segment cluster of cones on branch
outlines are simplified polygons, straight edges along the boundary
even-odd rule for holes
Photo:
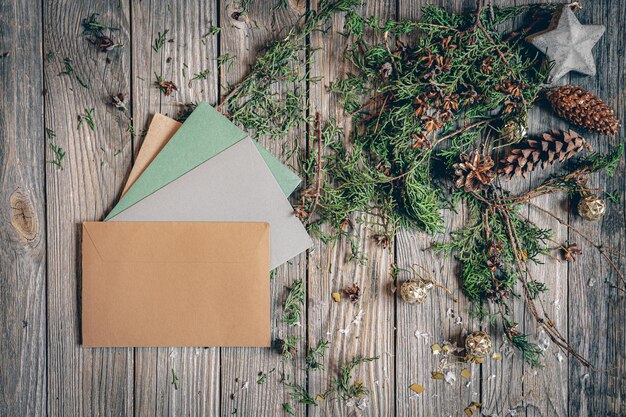
[[[561,162],[572,157],[585,150],[592,150],[590,146],[585,139],[576,132],[571,129],[567,131],[559,130],[551,130],[537,137],[528,138],[510,150],[508,154],[500,161],[499,167],[495,169],[495,163],[491,156],[481,154],[475,151],[467,155],[462,155],[459,162],[453,165],[454,172],[456,177],[456,186],[468,192],[483,190],[498,176],[508,179],[519,176],[526,178],[530,172],[539,167],[544,168],[556,162]],[[619,131],[620,123],[611,108],[599,98],[583,88],[576,86],[562,86],[548,91],[545,96],[551,104],[555,113],[576,126],[605,135],[614,135]]]

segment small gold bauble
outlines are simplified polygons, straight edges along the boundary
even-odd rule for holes
[[[492,350],[492,341],[490,336],[486,333],[482,331],[477,331],[468,335],[465,342],[466,353],[470,356],[477,358],[483,358],[491,354]]]
[[[578,205],[578,211],[580,216],[584,219],[590,221],[597,221],[601,219],[604,215],[606,211],[606,204],[604,200],[600,197],[593,194],[583,195]]]
[[[422,280],[408,280],[403,283],[400,288],[400,295],[404,301],[410,304],[420,304],[425,301],[433,284],[430,282]]]
[[[508,120],[503,126],[501,132],[503,137],[508,144],[515,144],[521,142],[525,138],[527,134],[527,130],[525,125],[521,123],[517,120]]]

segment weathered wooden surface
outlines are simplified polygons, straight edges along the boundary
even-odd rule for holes
[[[124,43],[130,42],[128,5],[118,6],[117,1],[80,3],[84,10],[72,2],[43,1],[43,24],[32,29],[37,33],[43,28],[45,127],[56,132],[57,144],[67,150],[62,170],[51,164],[46,165],[46,201],[48,250],[47,255],[47,368],[48,415],[60,417],[70,415],[127,415],[133,412],[133,349],[83,349],[80,345],[80,222],[101,219],[112,206],[131,162],[131,140],[126,132],[127,124],[114,108],[105,105],[110,95],[130,89],[130,48],[120,49],[111,54],[111,62],[83,39],[81,21],[92,13],[100,13],[101,20],[120,29],[117,35]],[[94,108],[95,127],[92,131],[86,123],[78,124],[78,116]],[[75,74],[87,84],[85,88],[72,75],[57,75],[64,71],[64,59],[71,59]],[[54,158],[44,136],[39,139],[39,145],[46,148],[48,161]]]
[[[325,401],[316,407],[309,407],[309,415],[320,416],[345,416],[359,414],[370,416],[393,415],[395,411],[394,390],[394,297],[391,291],[390,268],[393,257],[393,244],[386,249],[375,244],[370,234],[362,226],[353,232],[361,236],[355,252],[347,238],[327,245],[319,241],[310,255],[308,304],[309,308],[308,332],[309,346],[316,346],[322,340],[330,342],[330,350],[325,361],[327,372],[309,371],[309,389],[315,393],[323,393],[338,376],[341,366],[357,356],[380,358],[373,362],[360,365],[355,369],[355,380],[363,381],[366,386],[373,389],[365,410],[360,411],[355,404],[349,407],[335,400]],[[324,120],[335,117],[348,135],[350,125],[336,99],[327,93],[328,85],[350,70],[350,66],[341,58],[349,40],[339,34],[344,28],[344,16],[336,16],[332,21],[331,30],[325,33],[318,32],[311,36],[311,47],[320,49],[313,55],[312,76],[323,76],[322,82],[311,87],[311,110],[323,114]],[[385,18],[394,18],[395,4],[391,1],[367,2],[360,11],[367,15],[375,15]],[[357,303],[350,303],[343,294],[341,303],[334,302],[331,297],[332,292],[338,292],[354,283],[361,287],[362,297]],[[353,256],[360,257],[363,261],[348,261]]]
[[[317,241],[313,251],[278,269],[272,281],[272,337],[301,336],[300,351],[295,362],[285,363],[269,349],[82,349],[80,345],[80,221],[100,220],[115,203],[152,114],[159,112],[175,117],[184,102],[205,100],[215,105],[231,84],[240,81],[268,41],[275,40],[316,2],[288,0],[284,7],[273,9],[274,2],[253,1],[245,14],[239,1],[85,1],[1,2],[0,53],[11,52],[0,63],[3,98],[0,110],[1,211],[4,221],[0,229],[0,416],[230,416],[283,415],[283,403],[291,403],[297,415],[325,416],[460,415],[471,401],[482,402],[484,416],[618,416],[626,414],[626,299],[604,280],[616,280],[599,254],[554,220],[530,208],[527,215],[541,226],[554,228],[556,242],[569,240],[583,246],[584,254],[572,265],[550,259],[531,271],[551,288],[545,307],[575,348],[606,372],[591,372],[546,344],[545,369],[530,369],[515,353],[509,358],[499,335],[495,347],[505,353],[503,361],[472,367],[472,380],[447,384],[429,379],[437,364],[429,345],[446,340],[461,341],[464,333],[480,326],[467,315],[468,302],[462,297],[454,263],[430,252],[430,238],[420,233],[402,232],[387,250],[376,245],[363,229],[359,247],[366,264],[348,262],[352,249],[346,239],[330,245]],[[624,103],[624,0],[604,0],[587,4],[577,15],[582,22],[607,25],[606,34],[595,49],[598,77],[571,76],[562,81],[584,85],[609,102],[625,120]],[[319,111],[325,120],[334,116],[348,129],[349,121],[325,87],[350,69],[341,58],[347,41],[336,32],[343,29],[343,16],[334,17],[331,32],[313,34],[307,42],[316,49],[310,74],[325,77],[319,84],[301,87],[311,116]],[[626,181],[623,161],[613,178],[602,176],[594,184],[620,196],[601,223],[584,223],[570,211],[567,197],[545,197],[539,202],[599,242],[625,252]],[[316,394],[323,393],[342,365],[357,355],[381,357],[357,368],[356,376],[372,390],[365,410],[330,400],[307,406],[296,404],[280,379],[287,376]],[[461,299],[457,303],[440,291],[421,306],[409,306],[396,298],[390,272],[392,262],[403,268],[420,263]],[[96,12],[103,23],[120,29],[112,34],[125,45],[105,55],[83,38],[81,20]],[[298,278],[306,281],[306,306],[300,326],[289,328],[282,321],[282,304],[288,287]],[[419,8],[428,1],[367,1],[360,11],[384,18],[419,18]],[[258,138],[277,155],[312,146],[311,127],[298,126],[282,144]],[[304,352],[322,340],[332,343],[322,370],[305,370]],[[541,109],[530,114],[530,131],[568,126]],[[136,137],[127,131],[131,120],[107,103],[111,94],[128,93]],[[359,303],[333,303],[331,293],[356,282],[364,293]],[[62,170],[47,162],[54,159],[44,127],[56,132],[55,144],[67,151]],[[155,72],[180,86],[174,97],[164,97],[153,85]],[[528,312],[519,303],[514,313],[522,328],[534,335],[535,327]],[[71,59],[76,72],[90,87],[84,89],[73,76],[60,75],[65,57]],[[623,139],[588,136],[597,150],[603,151]],[[96,127],[78,126],[78,115],[94,107]],[[473,8],[473,0],[460,0],[445,3],[452,10]],[[464,212],[448,216],[447,227],[454,230],[462,224]],[[151,49],[155,38],[167,29],[166,43],[158,53]],[[218,66],[218,55],[235,56],[232,66]],[[416,382],[428,389],[418,397],[407,388]],[[189,82],[194,74],[209,69],[208,78]],[[290,152],[286,162],[297,168],[298,152]],[[265,383],[257,384],[259,372],[271,372]],[[221,26],[221,34],[205,36],[213,25]],[[179,378],[178,389],[172,383],[172,372]],[[541,343],[546,335],[535,334]]]
[[[44,136],[43,103],[42,91],[44,87],[42,68],[43,63],[41,25],[41,2],[25,1],[2,5],[0,16],[0,54],[9,53],[0,63],[0,79],[3,95],[0,105],[0,204],[1,221],[0,228],[0,415],[40,415],[46,412],[47,405],[46,362],[47,358],[46,339],[46,201],[45,189],[46,149]]]

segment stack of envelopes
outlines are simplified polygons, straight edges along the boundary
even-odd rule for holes
[[[208,104],[202,102],[182,125],[162,115],[155,115],[119,201],[103,222],[83,223],[82,334],[85,347],[140,346],[270,346],[270,312],[269,271],[311,247],[312,242],[287,199],[300,183],[300,178],[265,149]]]

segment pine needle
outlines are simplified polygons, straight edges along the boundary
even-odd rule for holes
[[[70,58],[65,58],[63,62],[64,66],[64,70],[59,73],[58,75],[67,75],[76,79],[82,87],[88,89],[90,88],[88,84],[76,73],[74,68],[73,66],[73,62]]]
[[[154,41],[152,48],[154,52],[158,53],[162,48],[166,42],[166,37],[170,29],[166,29],[162,34],[160,31]]]
[[[49,145],[54,155],[54,159],[49,161],[48,162],[54,165],[59,169],[63,170],[63,161],[66,153],[63,148],[59,147],[56,143],[56,133],[51,129],[45,127],[45,133],[49,143]]]
[[[89,128],[93,131],[95,130],[94,108],[88,109],[86,108],[84,109],[85,113],[78,116],[78,127],[79,129],[83,122],[85,122]]]
[[[208,78],[211,73],[210,69],[207,69],[205,70],[194,74],[190,81],[190,85],[192,81],[199,80],[204,80]]]
[[[172,377],[171,384],[174,385],[175,390],[178,390],[179,388],[179,380],[173,368],[171,370]]]

